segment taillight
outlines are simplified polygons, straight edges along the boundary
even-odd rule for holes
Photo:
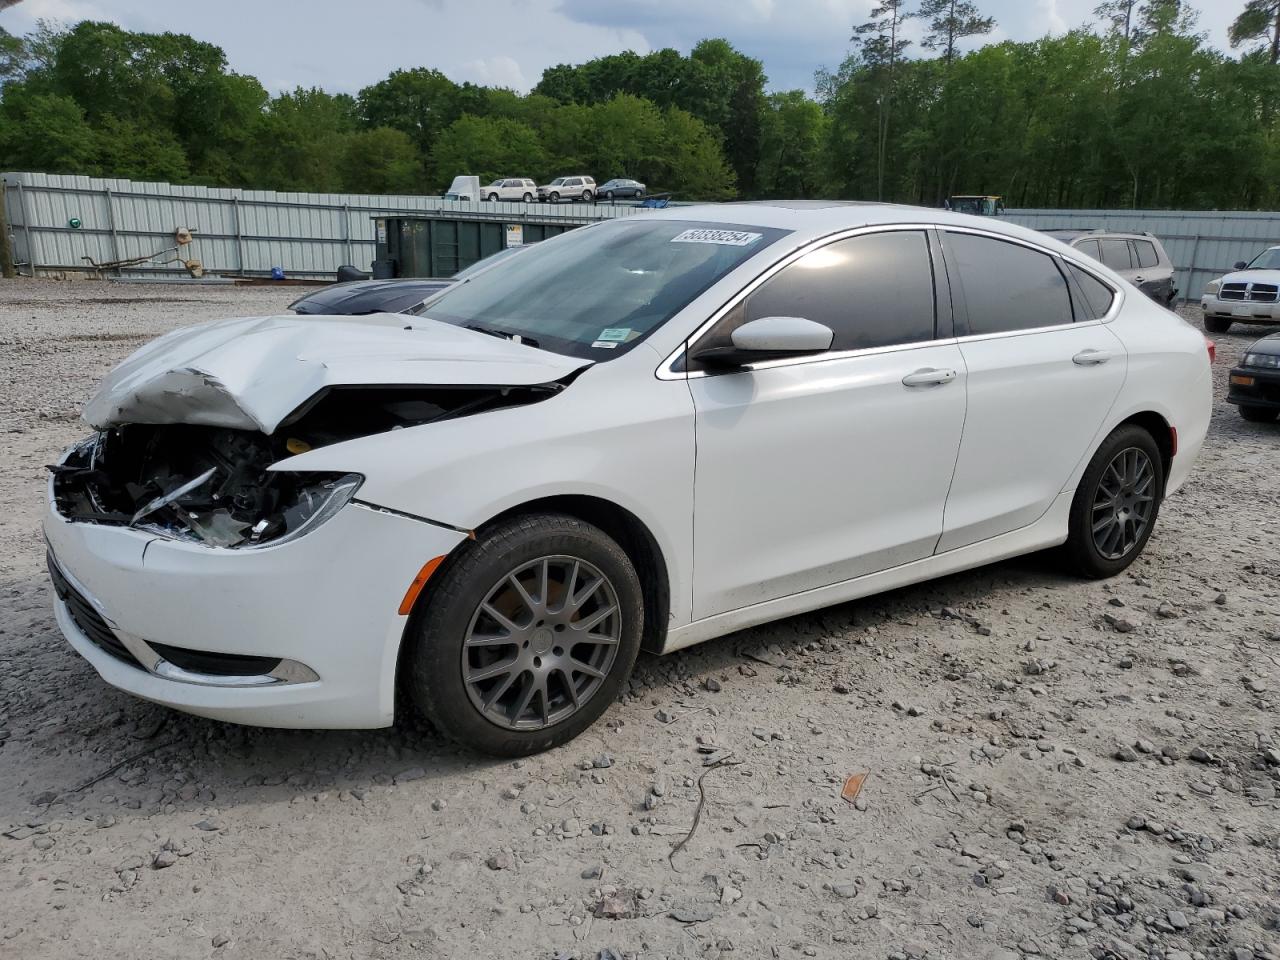
[[[1206,337],[1205,341],[1210,363],[1216,362],[1216,345],[1214,341]]]

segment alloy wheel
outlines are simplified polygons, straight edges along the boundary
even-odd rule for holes
[[[1093,543],[1099,554],[1109,560],[1120,559],[1133,550],[1142,539],[1150,523],[1155,503],[1155,469],[1147,453],[1135,447],[1129,447],[1118,452],[1103,472],[1095,491],[1091,514]]]
[[[614,585],[597,567],[572,556],[546,556],[517,567],[492,586],[472,616],[462,650],[462,674],[471,703],[491,722],[508,730],[540,729],[558,724],[577,712],[600,688],[615,662],[622,629],[620,606]]]

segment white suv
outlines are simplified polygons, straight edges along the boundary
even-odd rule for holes
[[[587,202],[594,200],[596,191],[596,184],[593,178],[587,176],[557,177],[549,185],[536,187],[539,201],[558,202],[562,199],[573,200],[580,199]]]
[[[534,180],[525,178],[507,178],[495,180],[481,188],[481,199],[491,201],[517,201],[532,202],[538,190]]]

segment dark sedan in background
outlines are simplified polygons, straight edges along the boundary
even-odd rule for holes
[[[621,178],[616,178],[598,186],[596,190],[596,198],[610,200],[617,198],[641,198],[645,196],[646,184],[631,179]]]
[[[300,315],[360,315],[403,312],[415,307],[434,294],[479,272],[490,268],[530,245],[505,248],[461,270],[449,278],[413,278],[365,279],[334,283],[307,294],[290,304],[289,309]]]
[[[1264,423],[1275,422],[1280,415],[1280,332],[1263,338],[1248,348],[1239,366],[1230,370],[1227,401],[1236,405],[1245,420]]]

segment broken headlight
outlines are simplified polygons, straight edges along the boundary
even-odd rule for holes
[[[267,547],[295,539],[329,519],[351,500],[364,478],[358,474],[270,470],[272,464],[296,451],[257,433],[206,428],[152,428],[130,427],[103,432],[72,449],[62,462],[52,467],[55,507],[67,520],[133,527],[163,536],[225,548]]]
[[[335,477],[327,474],[292,474],[299,480],[294,486],[298,499],[291,505],[283,506],[279,515],[282,528],[266,539],[262,535],[271,531],[271,520],[263,518],[251,528],[249,542],[240,545],[247,547],[274,546],[296,539],[320,525],[338,513],[354,496],[365,478],[358,474],[346,474]]]

